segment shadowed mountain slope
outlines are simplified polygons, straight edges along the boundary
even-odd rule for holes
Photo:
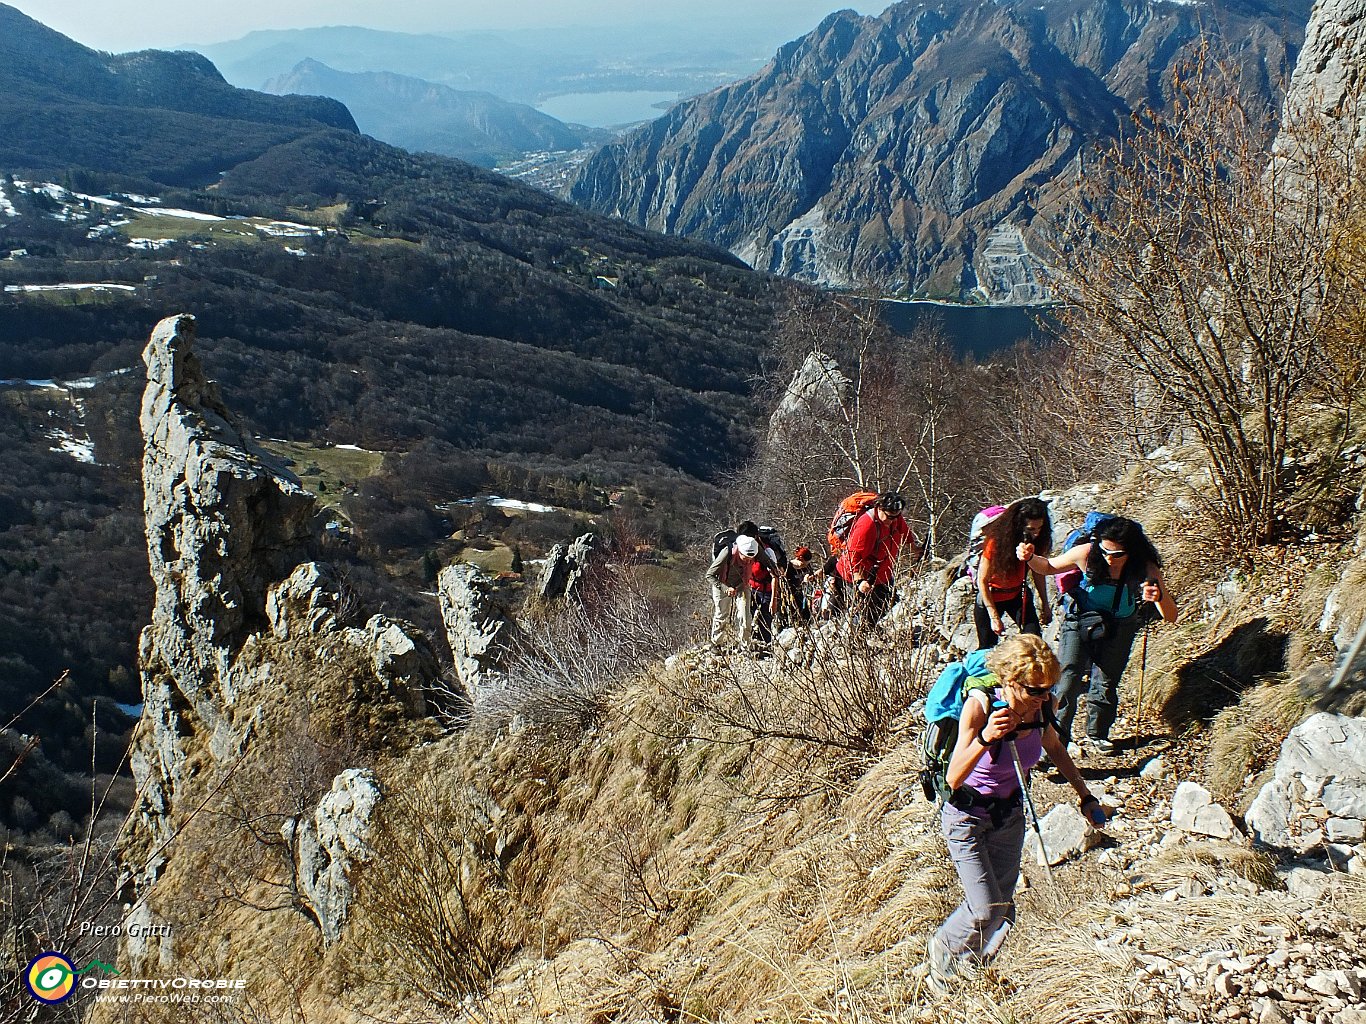
[[[326,96],[344,103],[355,117],[361,130],[381,140],[407,149],[458,157],[486,167],[530,152],[575,149],[590,139],[605,141],[611,134],[569,125],[526,104],[510,103],[486,92],[462,91],[414,77],[385,72],[348,73],[336,70],[319,61],[310,59],[300,62],[290,73],[269,79],[263,87],[268,94]]]
[[[1028,247],[1040,211],[1054,203],[1069,170],[1090,146],[1113,135],[1135,105],[1160,102],[1168,72],[1203,32],[1219,40],[1244,69],[1246,87],[1273,103],[1303,32],[1309,4],[1181,4],[1135,0],[1066,0],[1044,4],[1018,0],[941,0],[898,3],[874,19],[846,11],[833,14],[811,33],[782,47],[760,74],[677,105],[669,114],[605,148],[583,166],[569,193],[588,208],[644,225],[720,243],[760,269],[839,286],[870,282],[900,290],[958,297],[979,294],[993,301],[1033,301],[1045,297]]]

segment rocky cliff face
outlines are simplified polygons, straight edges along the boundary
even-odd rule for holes
[[[931,4],[907,0],[872,18],[839,11],[804,38],[787,44],[757,76],[677,105],[666,116],[602,150],[585,165],[569,194],[584,206],[660,230],[700,237],[726,246],[757,268],[836,286],[873,282],[896,289],[952,296],[980,295],[996,302],[1034,302],[1046,295],[1031,250],[1038,212],[1055,201],[1066,175],[1091,145],[1110,136],[1136,104],[1159,101],[1166,74],[1204,28],[1236,52],[1248,87],[1274,101],[1274,84],[1288,72],[1309,8],[1302,0],[1272,10],[1257,3],[1197,5],[1133,0],[937,0]]]
[[[1366,71],[1359,57],[1366,48],[1366,3],[1361,0],[1320,0],[1314,10],[1286,97],[1287,111],[1310,108],[1349,117],[1359,125],[1361,121],[1361,90]],[[1348,103],[1355,104],[1354,110],[1344,109]]]
[[[362,857],[365,819],[382,795],[370,777],[345,762],[402,746],[419,733],[426,692],[440,677],[437,659],[426,639],[412,627],[380,615],[364,618],[360,600],[328,566],[311,560],[316,547],[314,498],[236,428],[192,351],[194,319],[176,315],[159,323],[143,356],[149,377],[142,405],[144,505],[155,605],[139,644],[145,710],[131,756],[140,799],[122,860],[140,900],[134,914],[153,922],[167,916],[155,884],[166,871],[182,875],[202,867],[203,850],[183,838],[210,796],[238,789],[261,823],[276,822],[286,878],[271,880],[299,893],[300,907],[319,924],[326,939],[337,935],[345,915],[347,866]],[[335,757],[335,772],[305,752],[309,743]],[[165,951],[129,949],[134,957],[164,958]],[[272,789],[287,791],[280,807],[269,806]]]
[[[145,797],[145,823],[158,837],[166,837],[189,755],[187,737],[198,733],[220,753],[232,748],[231,714],[244,686],[232,672],[232,661],[250,635],[266,626],[266,589],[306,558],[313,531],[313,501],[296,482],[253,450],[233,425],[192,350],[194,318],[172,317],[159,323],[143,356],[149,378],[142,405],[144,505],[151,573],[155,589],[153,617],[141,636],[139,654],[144,686],[143,725],[133,767]]]

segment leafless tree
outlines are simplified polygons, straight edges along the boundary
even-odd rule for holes
[[[1349,300],[1346,274],[1330,259],[1361,201],[1354,183],[1356,155],[1332,121],[1308,109],[1277,112],[1252,105],[1238,90],[1237,73],[1203,50],[1173,73],[1170,109],[1137,113],[1129,132],[1079,177],[1075,197],[1059,225],[1061,288],[1071,301],[1063,316],[1069,337],[1109,385],[1108,403],[1121,413],[1131,388],[1149,401],[1161,396],[1178,415],[1184,436],[1196,439],[1208,458],[1214,488],[1196,494],[1230,545],[1245,550],[1275,537],[1283,525],[1295,414],[1324,391],[1326,332]]]
[[[759,464],[764,499],[779,508],[775,519],[802,534],[822,534],[837,501],[852,490],[898,490],[910,500],[911,516],[932,548],[939,537],[940,523],[963,492],[970,447],[961,368],[942,329],[931,323],[905,339],[893,334],[869,300],[795,292],[779,333],[778,348],[785,358],[773,377],[776,410]]]

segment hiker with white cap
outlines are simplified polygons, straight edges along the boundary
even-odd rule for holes
[[[727,622],[735,621],[742,649],[749,647],[754,627],[754,612],[751,588],[752,567],[757,563],[773,575],[779,574],[780,569],[771,553],[759,543],[758,538],[747,533],[740,533],[714,557],[706,576],[711,585],[714,605],[711,635],[712,645],[719,645]]]

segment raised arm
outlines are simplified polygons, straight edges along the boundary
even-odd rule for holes
[[[976,581],[979,597],[989,616],[991,622],[992,630],[999,635],[1003,632],[1003,625],[1000,614],[992,597],[988,582],[992,572],[992,565],[990,553],[990,545],[981,554],[977,568]]]
[[[990,746],[1007,735],[1020,724],[1019,716],[1009,708],[1000,708],[989,716],[980,699],[976,699],[975,692],[964,703],[964,707],[960,716],[958,738],[946,774],[946,780],[950,789],[957,789],[964,784],[979,760]]]
[[[1025,561],[1032,572],[1044,576],[1060,574],[1070,569],[1080,569],[1084,571],[1091,546],[1090,542],[1074,546],[1056,557],[1052,558],[1033,552],[1033,544],[1020,544],[1021,553],[1028,552],[1027,557],[1022,557],[1020,561]]]

